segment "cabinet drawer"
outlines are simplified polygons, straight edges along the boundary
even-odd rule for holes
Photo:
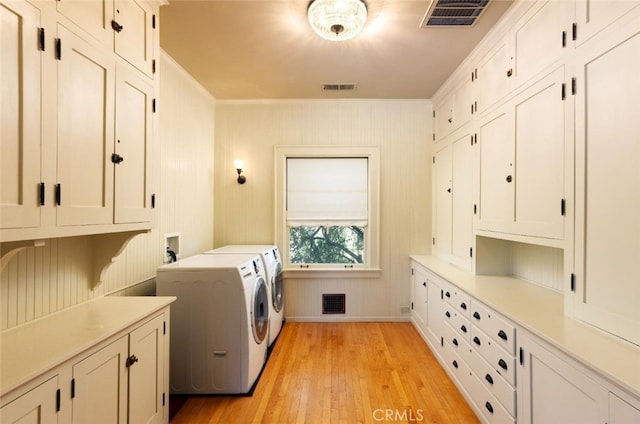
[[[469,367],[466,363],[458,354],[454,349],[454,347],[448,343],[444,343],[443,357],[447,367],[454,376],[458,383],[459,388],[463,388],[466,389],[471,371]]]
[[[516,408],[516,390],[473,349],[469,349],[462,357],[470,367],[472,371],[483,384],[488,391],[502,404],[510,415],[515,416]]]
[[[485,390],[478,395],[473,397],[477,405],[486,419],[488,423],[495,424],[515,424],[515,419],[509,413],[489,392]],[[478,382],[479,385],[484,389],[483,383]],[[474,376],[474,378],[478,379]]]
[[[454,330],[456,331],[460,338],[468,342],[470,341],[470,336],[471,328],[469,320],[463,316],[462,317],[457,310],[452,317],[450,323]]]
[[[452,304],[461,315],[468,318],[470,315],[470,296],[465,293],[455,289],[453,298],[451,301]]]
[[[454,328],[447,324],[443,325],[443,334],[444,340],[450,344],[453,350],[459,352],[460,355],[464,355],[464,352],[470,350],[470,346],[467,340],[461,338],[457,331],[456,332]]]
[[[515,358],[498,345],[489,337],[474,325],[471,330],[471,339],[470,346],[474,349],[502,376],[506,379],[509,384],[515,387],[515,377],[516,373],[515,364]]]
[[[499,345],[512,355],[515,355],[515,327],[491,309],[472,299],[470,311],[470,319],[473,324],[481,329]]]

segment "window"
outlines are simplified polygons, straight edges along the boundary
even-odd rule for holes
[[[276,199],[277,241],[282,250],[285,269],[312,270],[357,270],[378,269],[378,157],[376,148],[340,147],[287,147],[276,149]]]

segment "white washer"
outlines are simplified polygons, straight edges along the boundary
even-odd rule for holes
[[[171,307],[170,378],[171,394],[245,394],[251,391],[266,361],[269,324],[269,300],[262,262],[257,254],[239,254],[235,255],[197,255],[157,268],[156,291],[159,296],[170,295],[178,297]]]
[[[228,245],[223,247],[218,248],[204,252],[204,254],[259,254],[263,262],[266,277],[268,294],[270,300],[270,312],[269,348],[273,345],[280,332],[284,322],[284,304],[283,287],[282,264],[278,248],[274,245]]]

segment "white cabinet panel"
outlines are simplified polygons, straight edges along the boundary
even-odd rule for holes
[[[486,111],[507,95],[510,91],[511,82],[510,81],[513,71],[511,63],[511,58],[509,38],[505,36],[496,43],[489,51],[489,52],[479,59],[477,69],[476,75],[478,111]]]
[[[61,46],[58,64],[58,142],[57,174],[59,187],[59,203],[57,207],[57,225],[111,224],[113,220],[113,165],[110,160],[113,148],[115,73],[115,62],[112,56],[95,48],[59,24],[58,35]]]
[[[616,395],[612,393],[609,393],[609,419],[608,424],[619,424],[636,423],[640,422],[640,410],[621,399]]]
[[[56,404],[56,393],[58,389],[58,377],[53,377],[11,402],[4,406],[0,410],[0,421],[4,424],[49,424],[58,422],[58,416]]]
[[[151,221],[151,154],[153,134],[152,116],[153,86],[134,73],[123,67],[117,67],[116,96],[115,153],[123,159],[115,165],[114,198],[114,223],[141,222]]]
[[[442,330],[443,324],[442,319],[442,291],[438,283],[432,278],[428,278],[427,283],[427,336],[433,346],[438,346],[440,343],[440,338],[442,334]]]
[[[73,422],[77,423],[114,424],[127,422],[127,373],[126,362],[128,355],[128,337],[124,336],[73,366],[74,389],[72,394]]]
[[[640,62],[637,55],[640,50],[640,28],[637,17],[585,47],[581,49],[578,57],[576,107],[576,215],[575,266],[576,292],[567,295],[574,315],[597,326],[640,345],[640,286],[637,279],[640,274],[640,221],[637,216],[640,205],[640,138],[637,131],[638,115],[637,101],[640,96]]]
[[[114,32],[116,53],[147,75],[152,77],[154,53],[153,49],[155,33],[154,28],[154,8],[151,3],[141,0],[115,0],[114,19],[123,29]]]
[[[576,10],[577,31],[576,32],[576,45],[581,45],[603,29],[612,24],[623,15],[631,10],[640,6],[640,2],[636,0],[576,0],[575,6]]]
[[[518,422],[523,424],[566,423],[571,422],[589,424],[599,424],[607,422],[607,390],[580,371],[536,342],[522,331],[519,335],[519,345],[523,350],[523,362],[518,368]]]
[[[474,153],[472,142],[472,135],[470,131],[463,130],[454,134],[452,141],[452,173],[451,177],[452,181],[451,211],[452,215],[451,232],[451,250],[450,254],[453,262],[466,269],[471,269],[472,265],[471,249],[473,245],[473,187]]]
[[[434,174],[434,194],[433,194],[435,205],[434,221],[435,249],[437,253],[443,257],[448,257],[451,251],[452,200],[452,170],[451,147],[447,144],[438,145],[435,155]]]
[[[58,0],[56,3],[57,10],[95,38],[101,43],[106,46],[111,50],[113,45],[113,33],[112,24],[114,3],[113,0],[95,0],[91,1],[81,0]]]
[[[412,265],[412,310],[413,308],[412,316],[415,322],[420,328],[423,333],[427,326],[427,276],[424,268],[416,265]]]
[[[40,12],[33,6],[25,1],[14,1],[0,4],[0,66],[2,77],[0,81],[1,94],[0,99],[1,120],[0,125],[0,206],[0,228],[15,228],[38,227],[41,219],[39,194],[41,151],[40,81],[41,75],[41,53],[39,49],[38,30],[40,26]]]

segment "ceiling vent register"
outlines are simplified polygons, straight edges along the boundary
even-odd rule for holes
[[[490,2],[490,0],[432,0],[420,26],[423,28],[428,27],[458,27],[465,26],[470,27],[474,25]]]
[[[323,84],[323,91],[352,91],[356,89],[356,84],[352,83],[330,83],[328,84]]]

